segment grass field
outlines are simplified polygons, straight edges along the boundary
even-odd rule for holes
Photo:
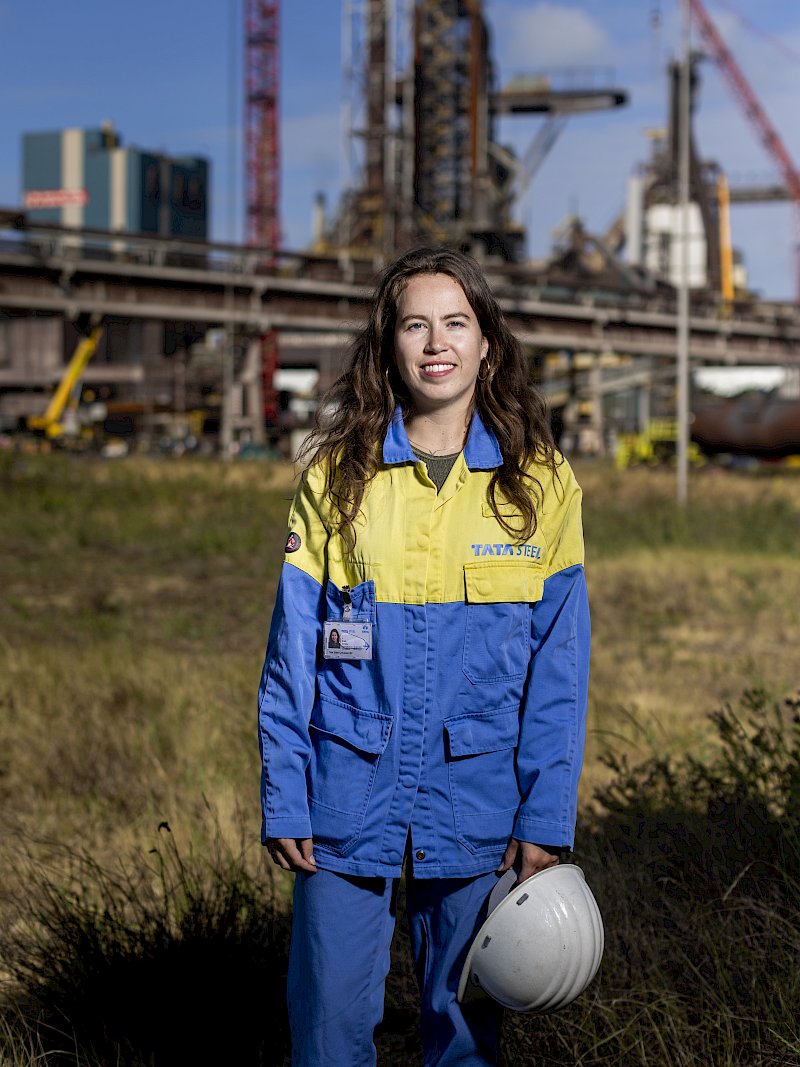
[[[0,460],[0,905],[8,936],[0,941],[9,1007],[0,1023],[0,1062],[107,1063],[109,1041],[120,1064],[179,1063],[144,1039],[107,1025],[91,1039],[67,986],[86,996],[89,979],[108,990],[111,961],[155,959],[165,944],[181,944],[183,954],[148,985],[171,1003],[189,958],[230,977],[224,1011],[236,1012],[243,1049],[228,1063],[281,1063],[285,1045],[278,960],[285,949],[285,881],[272,879],[258,848],[255,694],[282,550],[293,471],[277,464],[129,460],[108,464],[85,457],[4,455]],[[542,1030],[514,1018],[514,1048],[542,1047],[542,1063],[742,1064],[799,1063],[797,980],[776,980],[796,957],[798,911],[796,749],[785,737],[800,676],[800,477],[703,470],[692,474],[691,505],[684,513],[674,507],[674,473],[659,470],[619,472],[593,463],[576,468],[584,488],[587,561],[594,634],[587,762],[582,784],[583,862],[602,902],[610,937],[598,992]],[[413,987],[403,964],[390,985],[383,1063],[414,1063]],[[773,953],[764,998],[730,1002],[721,990],[767,949]],[[241,976],[260,989],[267,970],[278,977],[265,985],[275,1042],[251,1037],[240,1008],[252,1005]],[[752,864],[765,861],[742,850],[761,833],[764,848],[784,850],[781,877],[752,884]],[[738,913],[715,910],[704,926],[683,879],[691,876],[702,900],[737,901]],[[708,716],[728,703],[749,722],[740,735]],[[43,1019],[42,998],[50,998],[49,1032],[29,1025],[25,997]],[[700,989],[708,1014],[692,1010],[681,959]],[[783,709],[765,735],[772,747],[749,749],[774,707]],[[45,949],[33,978],[20,959],[35,957],[30,939]],[[737,917],[749,943],[735,957],[734,922]],[[690,1038],[701,1056],[677,1053]],[[653,945],[646,947],[640,922],[648,922]],[[53,1033],[68,1051],[55,1058]],[[150,1019],[164,1008],[148,1000]]]

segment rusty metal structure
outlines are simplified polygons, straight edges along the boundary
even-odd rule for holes
[[[425,240],[457,246],[480,257],[518,263],[524,256],[524,231],[512,217],[515,199],[549,150],[570,114],[619,106],[627,102],[626,92],[606,85],[553,86],[546,77],[532,77],[499,90],[491,49],[491,35],[479,0],[348,0],[343,8],[343,65],[345,73],[349,187],[325,243],[363,257],[388,258],[399,248]],[[540,114],[547,119],[530,151],[521,161],[498,142],[497,127],[500,116]]]
[[[419,224],[443,235],[454,225],[462,240],[479,231],[494,230],[502,241],[509,229],[507,216],[491,202],[492,185],[488,173],[488,147],[493,131],[487,104],[493,79],[488,50],[488,33],[478,3],[453,0],[443,3],[426,0],[416,5],[414,23],[414,200]]]

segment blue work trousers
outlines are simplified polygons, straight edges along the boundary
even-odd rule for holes
[[[372,1067],[377,1063],[373,1031],[382,1019],[385,981],[390,965],[390,947],[394,930],[397,879],[354,877],[321,870],[312,875],[296,874],[288,985],[293,1067]],[[467,952],[486,914],[486,901],[498,878],[491,873],[468,879],[415,879],[409,875],[406,884],[407,907],[416,971],[421,993],[421,1032],[425,1067],[485,1067],[498,1063],[498,1032],[503,1009],[487,998],[462,1006],[456,1002],[458,982]]]

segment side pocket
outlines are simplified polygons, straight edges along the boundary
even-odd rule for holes
[[[519,805],[520,796],[515,767],[515,753],[519,736],[519,708],[515,705],[479,715],[454,716],[444,721],[450,789],[458,841],[475,854],[492,851],[505,846],[510,838]]]
[[[338,701],[320,698],[314,707],[310,722],[311,758],[308,770],[308,792],[313,835],[315,842],[339,855],[345,855],[357,842],[369,801],[379,760],[388,743],[392,727],[392,715],[358,708]]]

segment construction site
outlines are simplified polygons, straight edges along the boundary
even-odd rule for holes
[[[577,214],[565,219],[548,257],[532,260],[515,209],[571,117],[626,108],[629,92],[606,70],[535,73],[505,80],[496,64],[482,0],[346,0],[342,5],[342,65],[347,99],[343,119],[349,152],[344,194],[334,206],[316,203],[313,239],[305,249],[283,247],[280,214],[280,5],[277,0],[245,0],[243,77],[246,238],[242,245],[209,242],[207,232],[209,189],[205,160],[126,148],[114,127],[26,135],[22,203],[0,208],[0,432],[5,447],[69,447],[119,455],[133,451],[295,454],[322,395],[345,366],[349,342],[364,321],[377,272],[401,250],[424,243],[459,248],[479,260],[530,360],[531,377],[546,394],[557,438],[567,453],[615,456],[620,464],[668,462],[675,453],[678,412],[676,357],[681,285],[687,293],[692,459],[740,457],[794,463],[800,452],[800,309],[796,301],[766,301],[749,292],[745,266],[731,244],[731,205],[786,199],[800,212],[800,174],[774,125],[700,0],[687,0],[699,48],[664,71],[664,128],[651,137],[651,152],[621,192],[622,211],[604,233],[591,233]],[[718,67],[778,175],[773,185],[732,185],[719,163],[705,158],[692,130],[702,56]],[[498,125],[515,117],[536,117],[536,132],[524,154],[503,145]],[[687,146],[688,203],[681,204],[681,143]]]

